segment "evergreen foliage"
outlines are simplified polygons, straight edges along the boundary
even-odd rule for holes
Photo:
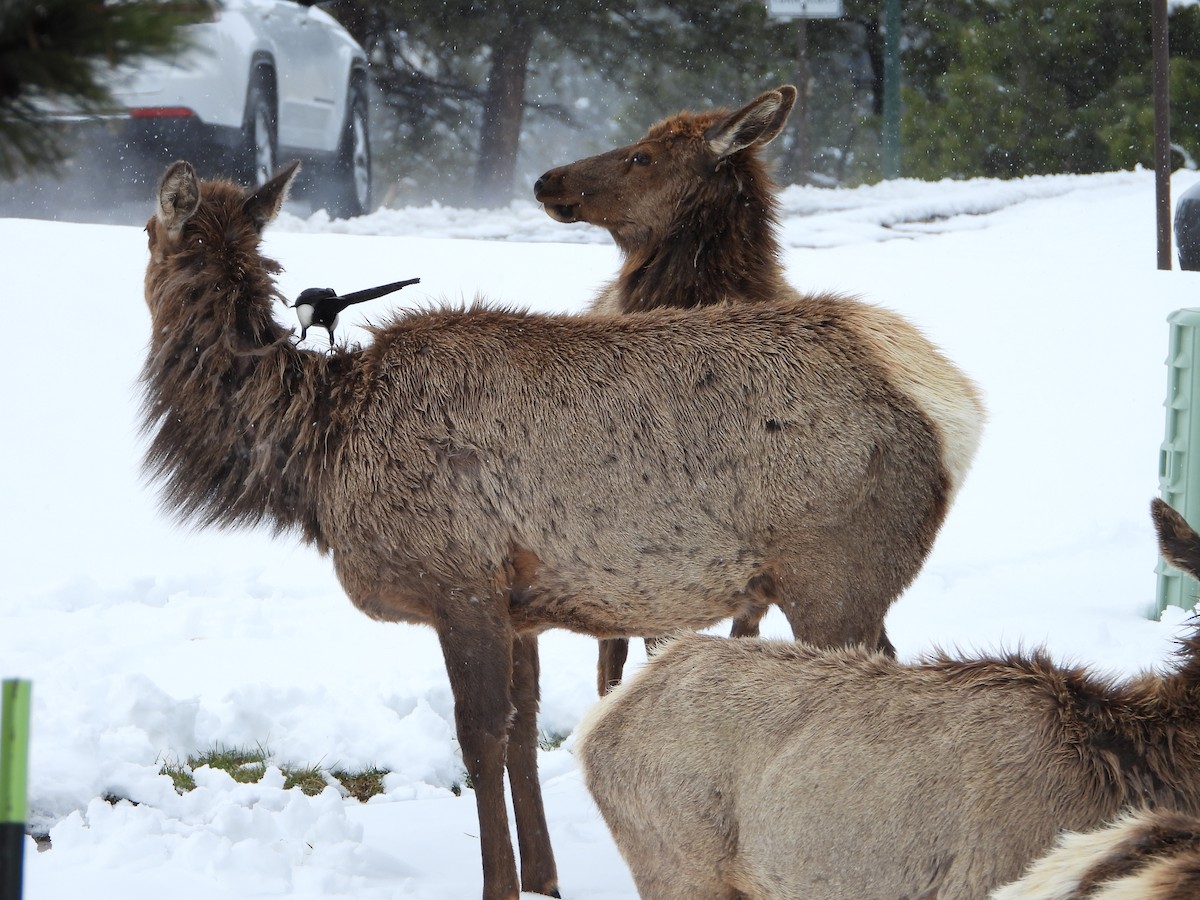
[[[513,0],[502,4],[463,0],[335,0],[329,8],[368,50],[373,80],[372,134],[377,183],[386,203],[441,202],[492,205],[528,195],[533,178],[549,167],[632,140],[653,121],[683,109],[739,104],[769,88],[797,80],[798,23],[770,20],[763,0]],[[1150,14],[1145,0],[906,0],[903,4],[903,175],[930,178],[1094,171],[1152,164]],[[0,177],[53,168],[63,158],[57,132],[38,117],[37,97],[69,98],[84,112],[105,107],[104,69],[150,54],[178,52],[181,24],[205,0],[8,0],[0,6]],[[808,145],[802,160],[798,114],[773,148],[781,180],[845,184],[878,179],[882,109],[884,0],[844,0],[844,17],[807,23]],[[1172,134],[1179,162],[1200,158],[1200,5],[1176,5],[1171,12]]]
[[[1051,172],[1090,172],[1153,164],[1153,119],[1149,6],[1141,0],[1070,0],[1049,4],[1036,0],[975,0],[963,4],[956,19],[938,22],[939,51],[918,77],[909,79],[904,96],[903,145],[905,174],[928,178],[984,176],[1008,177]],[[1176,140],[1196,146],[1200,94],[1196,80],[1200,43],[1196,38],[1196,7],[1177,7],[1171,18],[1173,133]]]
[[[64,145],[55,126],[39,113],[38,98],[68,103],[82,113],[102,112],[109,100],[105,79],[105,70],[152,55],[175,53],[181,49],[182,36],[178,26],[195,20],[198,7],[174,0],[111,0],[107,3],[94,0],[6,0],[0,7],[0,177],[13,178],[23,173],[52,172],[63,162]]]
[[[437,196],[451,202],[506,202],[509,192],[492,193],[477,172],[497,162],[489,157],[501,151],[493,131],[520,125],[526,156],[532,143],[542,142],[541,163],[529,158],[527,174],[567,160],[548,155],[555,144],[590,145],[597,150],[641,133],[650,121],[684,107],[746,99],[789,78],[792,66],[785,33],[768,25],[762,0],[669,0],[665,2],[525,0],[503,4],[417,0],[338,0],[330,9],[367,49],[379,101],[373,133],[393,150],[375,154],[382,178],[417,186],[436,185]],[[531,40],[523,72],[526,88],[521,104],[500,112],[487,87],[497,75],[498,56],[522,32]],[[507,186],[525,196],[529,185]],[[506,165],[519,165],[511,150]]]
[[[546,0],[493,5],[397,0],[367,6],[364,0],[342,0],[338,11],[345,21],[350,6],[366,17],[357,37],[374,47],[375,78],[390,114],[382,125],[403,151],[386,161],[396,178],[424,186],[445,176],[462,186],[479,164],[489,68],[497,36],[516,19],[536,23],[524,104],[523,177],[532,177],[548,166],[633,139],[652,121],[681,109],[740,102],[796,76],[797,23],[771,21],[759,0],[616,0],[568,5]],[[1151,164],[1150,16],[1145,0],[907,0],[903,5],[903,174],[921,177],[1016,176],[1038,172],[1082,172]],[[795,121],[774,150],[784,180],[850,183],[878,178],[883,76],[883,0],[845,0],[843,19],[808,23],[810,164],[797,170]],[[1200,11],[1187,5],[1172,9],[1173,134],[1181,150],[1200,157]],[[531,148],[542,150],[540,165],[530,158]]]

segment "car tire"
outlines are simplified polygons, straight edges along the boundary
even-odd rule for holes
[[[274,101],[268,76],[260,71],[252,75],[247,94],[242,131],[242,138],[237,161],[238,175],[245,183],[257,186],[268,180],[274,172],[277,164],[277,134]]]
[[[348,218],[365,214],[371,209],[371,160],[369,134],[367,93],[361,81],[351,85],[348,97],[346,118],[339,147],[332,168],[329,181],[328,212],[333,218]]]

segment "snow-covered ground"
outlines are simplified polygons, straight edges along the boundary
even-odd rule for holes
[[[481,885],[474,797],[449,790],[460,778],[450,693],[432,630],[370,622],[345,601],[327,561],[308,548],[258,532],[197,532],[178,528],[158,512],[155,490],[141,480],[137,383],[149,326],[140,285],[148,252],[141,228],[0,218],[0,262],[9,317],[0,380],[5,385],[0,557],[0,676],[34,679],[30,818],[53,839],[46,852],[27,844],[27,898],[83,896],[187,900],[218,897],[472,898]],[[942,647],[973,651],[1043,643],[1058,657],[1124,673],[1165,663],[1186,614],[1175,609],[1153,622],[1155,548],[1147,508],[1157,488],[1159,446],[1163,436],[1168,312],[1200,302],[1200,274],[1155,271],[1153,176],[1143,171],[1092,176],[933,183],[903,181],[852,190],[788,189],[782,229],[790,278],[799,288],[853,291],[908,315],[984,388],[991,414],[980,454],[924,572],[888,616],[889,633],[905,659]],[[286,266],[280,285],[289,297],[312,285],[350,290],[419,275],[422,284],[344,316],[382,318],[387,303],[418,305],[483,295],[496,303],[576,311],[616,269],[619,257],[603,231],[553,223],[530,201],[499,212],[430,208],[383,211],[345,223],[291,209],[267,232],[266,249]],[[540,758],[564,897],[582,900],[633,898],[633,885],[580,781],[568,741]],[[159,767],[220,744],[268,747],[277,762],[389,770],[385,794],[368,803],[284,790],[276,771],[252,787],[200,769],[197,791],[178,797]],[[594,641],[564,632],[544,637],[542,729],[555,736],[569,733],[594,700]],[[786,623],[773,613],[764,633],[786,637]],[[365,341],[364,332],[343,322],[339,336]],[[1183,172],[1173,182],[1176,196],[1196,178]]]

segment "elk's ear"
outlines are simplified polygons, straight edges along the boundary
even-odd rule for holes
[[[779,134],[786,122],[797,96],[797,89],[789,84],[776,89],[766,92],[740,109],[710,126],[705,135],[710,149],[720,160],[751,146],[761,146],[767,144]]]
[[[177,233],[183,225],[195,212],[198,207],[200,199],[199,182],[195,171],[191,164],[182,160],[174,163],[168,168],[160,180],[157,193],[156,219],[171,233]]]
[[[1160,553],[1167,563],[1195,578],[1200,578],[1200,536],[1189,525],[1181,514],[1161,499],[1155,497],[1151,504],[1152,519],[1157,533]]]
[[[243,209],[253,222],[257,230],[261,233],[267,224],[274,220],[282,207],[293,179],[300,166],[299,160],[293,160],[280,170],[270,179],[247,196],[243,202]]]

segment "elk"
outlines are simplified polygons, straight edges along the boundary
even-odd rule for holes
[[[566,223],[584,222],[608,229],[624,258],[619,274],[591,303],[592,312],[625,313],[661,307],[693,308],[723,303],[766,303],[800,296],[784,277],[779,243],[776,189],[760,151],[782,131],[798,94],[792,85],[765,92],[736,111],[717,109],[699,113],[683,112],[652,125],[644,137],[631,145],[549,170],[535,182],[535,197],[553,219]],[[601,640],[597,687],[601,696],[620,681],[629,646],[626,639]],[[731,636],[757,636],[761,612],[736,618]],[[881,632],[881,648],[894,653],[889,639]]]
[[[1196,900],[1200,895],[1200,818],[1172,811],[1140,809],[1126,813],[1112,824],[1088,833],[1069,833],[1062,836],[1052,851],[1032,865],[1021,880],[994,891],[990,900],[1167,900]]]
[[[1059,831],[1095,829],[1129,806],[1152,806],[1200,815],[1200,629],[1182,640],[1176,667],[1118,682],[1082,669],[1055,665],[1044,652],[964,659],[940,655],[909,666],[860,646],[825,650],[804,644],[754,639],[731,641],[696,635],[679,636],[655,654],[638,674],[599,702],[578,729],[576,749],[584,777],[645,900],[822,898],[979,897],[1017,878],[1030,861],[1049,850]],[[1200,537],[1167,504],[1155,499],[1151,509],[1163,555],[1171,564],[1200,577]]]
[[[456,730],[479,810],[484,900],[512,900],[523,889],[557,896],[557,879],[536,772],[537,634],[556,626],[599,637],[668,633],[675,628],[701,628],[772,603],[781,606],[797,633],[820,644],[877,643],[887,607],[921,567],[977,441],[978,411],[971,383],[902,317],[849,298],[821,294],[787,301],[610,316],[546,315],[474,305],[413,311],[373,330],[368,346],[317,352],[301,348],[272,315],[279,264],[261,253],[261,232],[279,211],[297,167],[294,163],[253,192],[224,181],[201,182],[182,160],[164,173],[147,231],[150,254],[144,287],[153,326],[142,376],[147,475],[160,482],[164,508],[189,521],[216,526],[262,523],[297,536],[328,556],[352,604],[376,619],[430,625],[440,641],[454,698]],[[520,855],[520,881],[506,814],[503,776],[508,768]]]

